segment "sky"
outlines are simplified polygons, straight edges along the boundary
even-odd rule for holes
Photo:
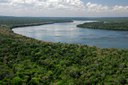
[[[7,16],[26,16],[43,17],[128,17],[128,0],[0,0],[0,15]]]

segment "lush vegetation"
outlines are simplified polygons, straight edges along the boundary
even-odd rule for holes
[[[56,43],[44,42],[29,38],[16,34],[11,31],[10,27],[7,23],[6,26],[1,25],[0,30],[0,85],[53,85],[123,85],[128,84],[128,49],[102,49],[94,47],[90,47],[86,45],[64,44],[60,43]]]
[[[102,22],[104,21],[107,22],[128,22],[128,17],[108,17],[104,18],[106,17],[102,17],[100,18],[92,18],[91,20],[103,21]]]
[[[77,26],[77,27],[84,28],[98,29],[112,30],[117,30],[128,31],[128,21],[126,21],[118,22],[120,21],[116,22],[118,21],[114,22],[109,20],[110,21],[106,20],[108,21],[102,21],[96,22],[86,23],[78,25]]]
[[[61,18],[63,19],[59,18],[55,19],[57,18],[43,18],[39,17],[41,18],[31,17],[0,17],[0,25],[5,26],[7,25],[12,28],[17,27],[32,26],[40,25],[47,24],[55,23],[68,22],[72,22],[72,20],[70,19],[65,19]]]

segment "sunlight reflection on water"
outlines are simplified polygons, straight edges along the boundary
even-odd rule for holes
[[[30,37],[45,41],[56,42],[70,43],[83,44],[92,45],[90,46],[94,45],[98,47],[107,48],[128,48],[128,31],[120,31],[104,30],[87,29],[85,28],[86,29],[76,27],[76,25],[81,24],[87,22],[94,22],[92,21],[73,21],[75,22],[65,23],[58,23],[45,25],[39,26],[26,27],[18,28],[13,29],[14,32],[20,34]]]

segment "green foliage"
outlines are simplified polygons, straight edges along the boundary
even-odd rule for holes
[[[86,28],[99,29],[112,30],[117,30],[128,31],[128,22],[93,22],[89,23],[86,23],[78,25],[76,26],[82,28]]]
[[[7,27],[1,27],[0,30],[0,84],[3,85],[56,85],[123,85],[128,84],[128,49],[102,49],[94,47],[90,47],[86,45],[69,44],[59,43],[54,43],[44,42],[29,38],[13,33],[8,27]]]
[[[17,76],[13,78],[12,81],[12,85],[22,85],[22,79],[19,77]]]
[[[32,78],[29,83],[29,85],[39,85],[39,79],[37,78]]]
[[[39,18],[35,17],[0,17],[0,25],[3,27],[10,26],[11,28],[18,27],[33,26],[41,25],[45,24],[49,24],[57,22],[57,23],[64,22],[72,22],[72,20],[70,19],[66,19],[62,18],[64,19],[56,18],[49,18],[37,17]]]

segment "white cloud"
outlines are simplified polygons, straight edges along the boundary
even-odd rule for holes
[[[122,6],[118,5],[112,6],[111,7],[107,5],[99,4],[90,2],[86,3],[85,3],[80,0],[0,0],[0,14],[3,15],[8,15],[30,16],[82,16],[114,16],[128,16],[128,6]]]
[[[62,8],[67,9],[82,9],[84,6],[82,1],[78,0],[11,0],[9,1],[11,5],[16,6],[20,6],[21,7],[26,6],[30,6],[37,7],[38,9],[38,7],[43,9],[46,8],[58,9]]]
[[[111,6],[99,4],[88,2],[89,3],[85,4],[86,11],[88,15],[93,16],[117,16],[115,17],[120,16],[128,16],[128,6],[121,6],[119,5]]]
[[[108,11],[109,7],[108,6],[104,6],[100,4],[97,4],[89,2],[86,4],[86,7],[88,11],[97,12],[101,12]]]
[[[82,13],[81,9],[84,9],[84,3],[80,0],[8,0],[8,2],[4,3],[0,3],[0,14],[3,15],[12,15],[17,16],[15,15],[20,16],[82,16],[83,12]]]
[[[121,6],[117,5],[113,7],[113,10],[116,11],[120,11],[123,12],[121,11],[128,12],[128,6]]]

